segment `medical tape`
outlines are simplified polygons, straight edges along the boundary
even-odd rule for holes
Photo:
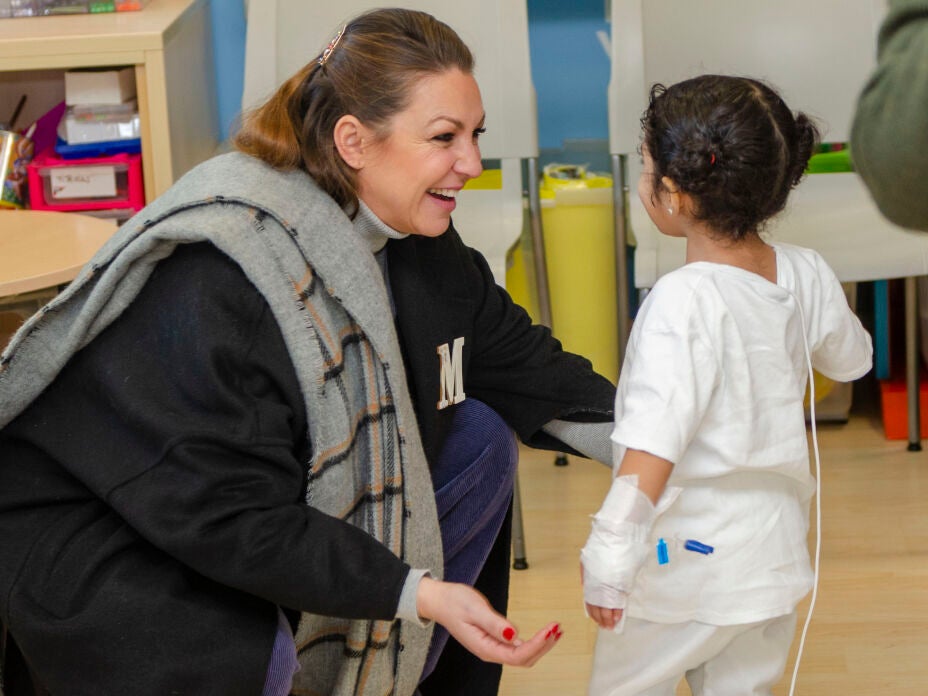
[[[637,488],[637,476],[624,476],[614,479],[611,487],[601,508],[593,517],[591,533],[580,555],[584,570],[584,594],[587,602],[594,604],[590,597],[601,599],[612,596],[617,592],[626,593],[630,591],[638,571],[646,560],[650,547],[648,540],[656,513],[654,506],[644,493]],[[623,608],[613,605],[607,605],[611,608]]]

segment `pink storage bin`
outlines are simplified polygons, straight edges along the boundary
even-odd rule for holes
[[[80,159],[64,159],[55,155],[52,150],[47,150],[34,158],[28,167],[30,208],[37,210],[80,211],[126,208],[138,211],[145,205],[143,180],[140,155],[122,153],[110,156]]]

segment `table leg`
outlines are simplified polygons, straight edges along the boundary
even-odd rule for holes
[[[908,428],[908,451],[921,451],[920,404],[918,327],[917,277],[908,277],[904,279],[905,301],[905,337]]]

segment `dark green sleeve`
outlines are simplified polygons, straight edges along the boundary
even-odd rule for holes
[[[851,154],[856,169],[869,189],[881,212],[894,223],[911,229],[928,230],[928,0],[890,0],[890,10],[881,28],[878,41],[878,65],[860,95],[851,135]]]

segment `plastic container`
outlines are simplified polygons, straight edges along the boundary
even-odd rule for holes
[[[33,141],[21,134],[12,131],[0,130],[0,208],[23,208],[25,203],[28,166],[33,159],[34,145]]]
[[[77,211],[129,208],[139,211],[144,205],[144,193],[140,154],[117,154],[109,157],[65,160],[47,151],[35,158],[29,166],[30,203],[33,209],[42,210]]]
[[[87,0],[37,0],[37,5],[40,15],[80,14],[88,12],[88,4]]]
[[[0,0],[0,18],[28,16],[51,16],[65,14],[94,13],[103,13],[141,10],[148,4],[149,0]]]
[[[2,16],[19,17],[23,17],[34,16],[38,14],[37,9],[37,4],[32,0],[11,0],[4,5],[9,5],[9,13]]]
[[[514,301],[525,309],[534,323],[541,323],[541,315],[537,295],[537,282],[534,269],[534,247],[531,234],[531,227],[528,209],[528,200],[523,198],[523,226],[518,240],[509,251],[506,258],[506,289]]]
[[[823,152],[813,155],[810,159],[807,166],[806,172],[810,174],[844,172],[849,172],[854,171],[849,149],[842,150]]]
[[[77,106],[69,107],[64,117],[63,124],[59,126],[59,135],[63,128],[65,141],[70,145],[140,139],[140,119],[135,100],[123,104],[115,105]]]
[[[110,156],[122,153],[131,154],[137,154],[141,152],[141,139],[135,139],[89,143],[71,144],[59,137],[54,147],[55,153],[61,158],[69,160]]]
[[[562,342],[565,349],[590,359],[595,370],[615,383],[618,377],[619,363],[612,180],[610,176],[588,172],[584,166],[551,164],[545,167],[540,193],[545,247],[545,254],[553,334]]]
[[[880,388],[882,416],[885,437],[889,440],[908,440],[908,398],[905,377],[896,379],[884,380],[879,381]],[[928,385],[923,374],[919,382],[920,435],[922,439],[928,437]]]

